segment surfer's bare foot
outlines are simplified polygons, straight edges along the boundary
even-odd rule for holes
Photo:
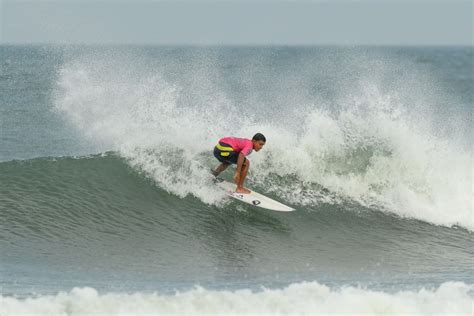
[[[242,193],[247,194],[251,193],[251,191],[245,188],[241,187],[242,188],[237,188],[236,191],[238,193]]]

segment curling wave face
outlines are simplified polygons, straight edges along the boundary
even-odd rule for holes
[[[0,231],[2,246],[2,266],[8,273],[3,274],[4,290],[15,293],[17,286],[22,291],[54,292],[58,289],[87,286],[110,291],[125,284],[128,290],[162,286],[166,289],[168,283],[179,284],[184,288],[198,284],[233,282],[245,287],[260,285],[279,286],[302,280],[317,280],[341,285],[356,280],[365,284],[380,284],[381,280],[403,285],[434,284],[450,281],[473,283],[472,251],[473,235],[467,229],[438,226],[426,222],[394,216],[375,207],[369,208],[349,199],[344,199],[319,188],[320,198],[329,200],[315,205],[296,205],[297,213],[287,214],[259,210],[225,198],[216,205],[205,204],[198,198],[190,196],[182,197],[159,188],[148,174],[140,174],[130,165],[128,160],[115,153],[82,157],[47,158],[0,163],[3,227]],[[273,184],[292,187],[300,183],[286,180],[276,184],[278,177],[272,176]],[[42,282],[23,280],[22,275],[30,275],[31,280],[46,278]],[[219,194],[219,190],[210,184],[208,190]],[[271,275],[278,275],[277,285],[274,279]]]

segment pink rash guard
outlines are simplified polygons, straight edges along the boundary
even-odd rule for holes
[[[220,138],[219,143],[226,144],[233,148],[235,152],[239,153],[242,152],[244,156],[247,156],[252,152],[253,148],[253,144],[251,140],[249,139],[233,137],[225,137],[221,139]]]

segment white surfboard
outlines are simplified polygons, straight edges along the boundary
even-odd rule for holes
[[[239,193],[235,192],[236,186],[235,184],[224,180],[220,178],[216,178],[215,182],[218,187],[224,190],[226,194],[236,199],[248,204],[259,207],[275,211],[287,212],[294,211],[296,210],[292,208],[254,191],[248,194]]]

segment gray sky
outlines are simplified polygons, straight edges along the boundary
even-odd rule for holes
[[[270,44],[299,45],[337,44],[352,45],[473,45],[473,6],[471,1],[449,0],[440,1],[418,0],[389,0],[369,1],[365,0],[299,1],[197,1],[174,2],[156,1],[87,1],[81,0],[41,1],[0,0],[0,43],[145,44],[191,44],[266,45]]]

